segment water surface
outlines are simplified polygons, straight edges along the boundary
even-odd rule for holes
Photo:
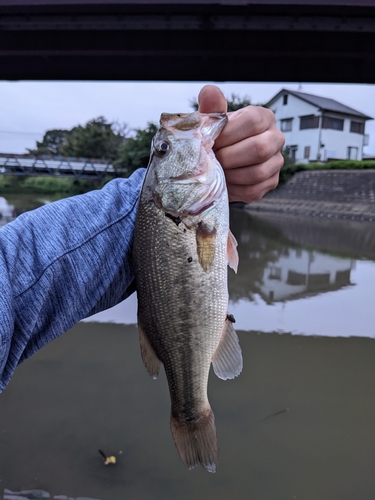
[[[235,315],[244,359],[244,372],[234,381],[222,381],[210,374],[209,397],[215,413],[220,449],[220,464],[216,474],[212,475],[199,468],[188,472],[180,461],[169,432],[169,397],[164,372],[156,382],[150,378],[141,363],[136,326],[136,299],[132,297],[115,308],[80,323],[20,366],[7,389],[0,397],[0,492],[41,489],[53,496],[86,497],[102,500],[154,500],[227,499],[282,500],[287,499],[372,500],[375,492],[375,318],[373,302],[375,269],[375,225],[368,223],[248,215],[245,211],[232,211],[232,228],[239,242],[240,265],[237,277],[230,271],[230,311]],[[98,448],[117,457],[117,465],[105,467]]]

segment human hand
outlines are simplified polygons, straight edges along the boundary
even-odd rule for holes
[[[230,201],[241,201],[249,203],[259,200],[269,191],[275,188],[278,184],[280,170],[284,162],[281,152],[285,139],[281,131],[277,128],[273,112],[266,108],[255,106],[248,106],[237,111],[228,113],[228,122],[216,141],[213,149],[217,158],[224,169]],[[203,113],[218,112],[227,112],[227,101],[219,88],[213,85],[206,85],[201,90],[198,97],[199,111]]]

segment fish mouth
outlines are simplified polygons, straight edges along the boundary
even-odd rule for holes
[[[207,151],[212,148],[213,143],[226,125],[228,118],[226,113],[201,113],[197,111],[189,114],[183,113],[171,114],[167,113],[163,113],[160,118],[160,126],[170,132],[177,139],[182,138],[187,139],[190,137],[186,134],[190,133],[191,137],[200,138]]]

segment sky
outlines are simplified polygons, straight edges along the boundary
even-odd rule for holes
[[[26,148],[34,148],[37,140],[41,140],[46,130],[57,128],[69,129],[79,124],[83,125],[88,121],[103,115],[109,122],[116,121],[127,124],[131,129],[145,127],[149,121],[158,122],[161,112],[188,112],[192,111],[189,105],[191,99],[196,98],[203,85],[211,82],[104,82],[89,81],[84,82],[0,81],[0,153],[27,153]],[[249,96],[253,104],[268,102],[282,87],[335,99],[346,105],[375,118],[375,85],[322,84],[302,83],[220,82],[218,85],[227,97],[234,93],[242,97]],[[369,145],[363,149],[365,154],[375,155],[375,120],[367,122],[366,133],[370,135]]]

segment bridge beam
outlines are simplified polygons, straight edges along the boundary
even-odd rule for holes
[[[108,80],[269,81],[294,81],[364,83],[375,83],[375,3],[371,1],[339,0],[334,1],[290,0],[241,0],[212,1],[166,0],[137,2],[128,0],[80,0],[65,2],[58,0],[0,0],[0,79],[74,80]]]

